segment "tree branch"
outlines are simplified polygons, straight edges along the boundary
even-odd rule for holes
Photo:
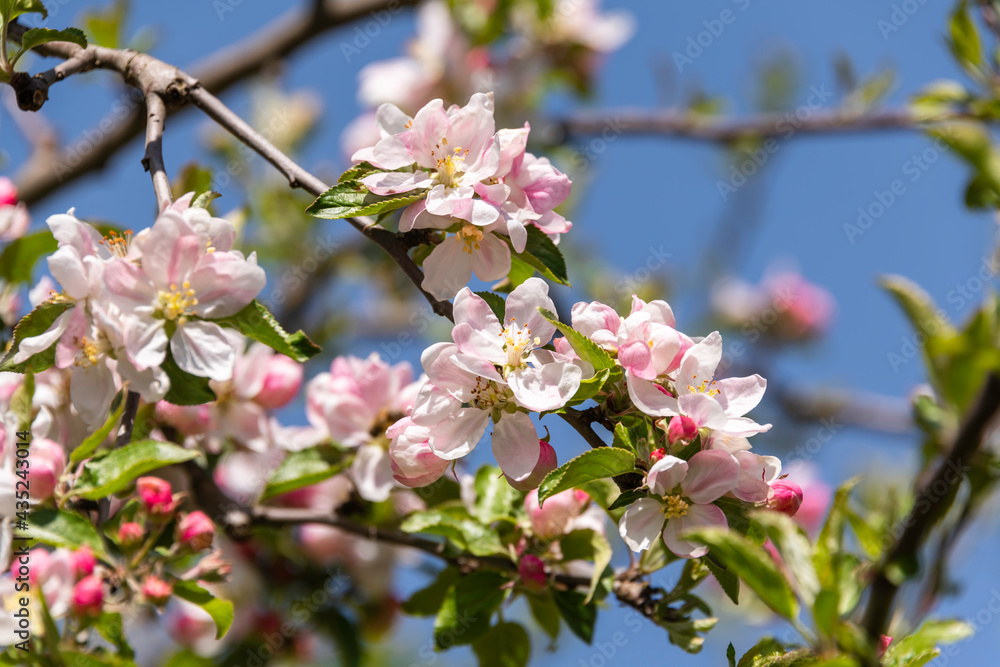
[[[420,0],[357,0],[348,3],[327,1],[313,3],[307,8],[295,9],[246,38],[222,50],[191,67],[192,77],[207,90],[219,94],[293,53],[313,40],[335,28],[380,10],[394,12],[416,4]],[[114,155],[144,131],[143,113],[137,109],[128,110],[130,103],[125,99],[126,116],[116,120],[109,131],[90,130],[82,136],[100,135],[96,143],[81,139],[51,155],[41,156],[25,165],[17,179],[20,200],[30,205],[89,173],[103,168]],[[64,62],[36,77],[25,77],[29,89],[18,96],[23,108],[39,108],[48,97],[49,87],[67,76],[99,67],[105,68],[92,55],[93,45],[85,50],[73,45],[61,45],[62,55],[50,48],[51,44],[34,49],[40,54],[64,57]],[[14,25],[11,37],[18,40],[26,29]],[[86,151],[73,147],[86,145]],[[64,47],[75,47],[71,53]]]
[[[887,631],[890,616],[901,582],[892,580],[887,572],[893,567],[914,559],[926,536],[936,522],[947,510],[954,495],[947,492],[942,493],[941,488],[950,490],[964,479],[966,465],[981,445],[987,427],[1000,410],[1000,377],[991,372],[975,405],[962,426],[949,453],[934,475],[918,492],[911,511],[903,523],[904,529],[888,552],[875,574],[862,624],[873,644]]]
[[[612,109],[577,114],[554,121],[568,139],[599,135],[619,135],[623,134],[727,143],[753,138],[790,137],[790,132],[796,135],[809,134],[853,133],[883,130],[918,130],[927,126],[955,120],[987,120],[969,111],[942,112],[930,119],[906,109],[891,109],[865,112],[861,114],[836,111],[813,114],[804,121],[787,112],[762,114],[744,118],[715,118],[667,110]]]

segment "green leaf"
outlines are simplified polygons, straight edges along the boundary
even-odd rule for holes
[[[729,667],[736,667],[736,659],[735,648],[732,643],[729,643],[726,654]]]
[[[550,589],[556,605],[562,618],[573,633],[588,644],[592,642],[597,613],[595,605],[592,601],[589,605],[584,603],[585,595],[575,591],[563,591],[555,589]]]
[[[501,323],[504,322],[506,301],[499,295],[494,292],[484,291],[480,291],[475,293],[476,295],[483,299],[490,307],[493,313]]]
[[[184,650],[175,654],[165,663],[163,667],[214,667],[216,663],[212,660],[208,658],[204,658],[188,650]]]
[[[574,530],[560,538],[560,547],[564,561],[583,560],[590,561],[594,564],[591,581],[583,604],[589,603],[593,597],[605,569],[610,563],[612,555],[611,545],[605,537],[593,530],[587,529]]]
[[[11,395],[9,407],[10,411],[14,414],[18,421],[18,429],[30,431],[31,427],[33,410],[33,402],[35,390],[35,381],[33,372],[29,371],[25,374],[24,379]]]
[[[124,410],[125,402],[124,396],[120,396],[117,408],[110,414],[105,422],[99,429],[89,436],[77,447],[70,453],[70,465],[74,466],[85,459],[90,457],[94,452],[109,436],[115,428]]]
[[[527,631],[519,624],[511,622],[503,622],[494,626],[484,635],[473,642],[473,650],[479,659],[479,667],[526,667],[531,654],[531,643]]]
[[[73,304],[63,301],[48,300],[40,304],[20,321],[14,328],[12,344],[9,350],[0,362],[0,371],[23,373],[29,370],[39,373],[53,366],[55,362],[55,342],[47,349],[34,355],[20,363],[14,363],[13,359],[19,348],[21,341],[43,334],[50,328],[57,318],[71,308]]]
[[[94,554],[104,560],[108,560],[104,544],[92,523],[84,517],[73,512],[59,510],[51,508],[42,508],[32,510],[29,519],[30,528],[29,535],[41,542],[56,547],[64,547],[74,550],[83,545],[90,547]]]
[[[285,331],[270,312],[256,300],[237,313],[229,317],[213,320],[217,324],[235,329],[251,339],[264,344],[298,362],[303,363],[322,351],[301,330],[291,335]]]
[[[509,292],[522,284],[529,278],[535,274],[535,268],[526,262],[519,258],[516,254],[512,254],[511,259],[511,268],[506,279],[492,288],[498,291]]]
[[[713,556],[724,565],[726,569],[738,575],[760,598],[766,605],[778,614],[788,619],[795,619],[798,614],[798,603],[788,582],[778,569],[769,553],[761,547],[754,544],[745,538],[731,531],[717,528],[702,528],[686,533],[687,539],[707,545],[711,548]]]
[[[840,620],[839,609],[839,595],[837,591],[824,589],[817,594],[813,605],[813,615],[815,620],[815,624],[818,630],[828,637],[833,635]]]
[[[20,237],[9,243],[0,255],[0,279],[12,284],[32,282],[32,270],[40,258],[53,254],[58,249],[58,244],[50,231],[41,231]]]
[[[534,268],[544,277],[564,285],[570,285],[568,278],[565,261],[560,250],[548,235],[535,225],[530,224],[525,226],[527,231],[527,242],[523,253],[514,253],[519,258]]]
[[[529,606],[532,616],[545,633],[553,640],[557,639],[560,628],[560,616],[559,611],[551,594],[547,589],[540,593],[526,595]]]
[[[216,639],[221,639],[228,631],[233,621],[234,613],[232,602],[217,598],[193,581],[176,581],[173,586],[174,595],[202,607],[211,617],[217,627]]]
[[[470,515],[464,507],[453,506],[411,513],[399,526],[402,531],[412,533],[418,532],[441,535],[447,538],[460,548],[478,556],[506,555],[507,553],[496,531],[484,526]]]
[[[818,577],[812,561],[813,550],[809,539],[802,527],[785,514],[768,510],[751,512],[751,518],[763,526],[772,542],[780,553],[785,564],[795,580],[796,591],[805,604],[811,606],[820,588]]]
[[[345,180],[332,187],[321,195],[306,209],[306,213],[315,217],[326,219],[334,219],[381,214],[404,207],[425,198],[428,191],[423,189],[395,195],[378,195],[371,193],[365,185],[357,180]]]
[[[581,381],[579,389],[577,391],[567,404],[567,406],[573,406],[578,405],[594,397],[602,391],[611,374],[611,369],[602,369],[592,377]]]
[[[635,471],[635,457],[625,450],[609,447],[587,451],[549,473],[543,480],[539,488],[539,503],[555,494],[565,490],[578,487],[593,480],[606,478]]]
[[[914,633],[900,640],[893,642],[887,650],[882,664],[888,667],[901,667],[912,664],[913,659],[931,652],[940,645],[956,643],[971,637],[974,633],[974,629],[969,623],[953,620],[932,620],[926,622]]]
[[[129,486],[135,479],[146,473],[163,467],[190,460],[199,456],[199,451],[186,449],[170,443],[153,440],[145,440],[131,443],[113,450],[104,457],[86,463],[79,481],[70,493],[79,497],[92,500],[100,499],[114,494]]]
[[[331,460],[328,447],[319,446],[291,453],[283,460],[281,464],[270,476],[261,497],[262,502],[304,487],[313,485],[331,477],[344,469],[348,464],[349,460]]]
[[[119,655],[130,660],[134,657],[134,653],[125,636],[122,619],[120,613],[103,612],[95,623],[95,627],[103,638],[113,645],[117,650]]]
[[[172,354],[168,348],[167,354],[161,367],[170,380],[170,388],[163,400],[176,405],[188,406],[205,404],[216,400],[216,396],[209,383],[209,378],[192,375],[182,370],[174,360]]]
[[[844,527],[847,515],[849,495],[859,480],[853,479],[841,485],[836,492],[826,521],[816,542],[813,559],[814,566],[821,585],[824,589],[839,590],[839,581],[842,570],[840,564],[842,559]]]
[[[135,663],[130,660],[107,654],[99,654],[89,653],[67,650],[60,650],[59,655],[62,665],[71,665],[74,667],[136,667]]]
[[[195,198],[193,200],[191,204],[191,208],[209,209],[212,201],[222,196],[221,193],[209,190],[200,194]]]
[[[68,28],[61,30],[56,30],[48,28],[34,28],[26,31],[23,35],[20,48],[9,60],[11,67],[19,60],[22,55],[31,49],[52,42],[67,42],[76,44],[84,48],[87,48],[87,40],[83,31],[76,28]]]
[[[735,604],[739,605],[740,581],[738,575],[723,566],[715,561],[710,554],[704,561],[706,565],[713,575],[728,598]]]
[[[0,3],[0,13],[6,21],[10,22],[21,14],[30,13],[37,13],[41,14],[43,18],[47,18],[48,14],[41,0],[2,0]]]
[[[606,510],[611,511],[630,506],[635,501],[649,496],[648,492],[638,489],[630,489],[620,493],[613,503]]]
[[[761,664],[763,664],[762,659],[785,654],[786,650],[784,646],[772,637],[765,637],[743,655],[738,662],[738,667],[756,667]]]
[[[477,471],[474,484],[476,493],[475,510],[474,514],[482,523],[487,524],[499,519],[503,519],[510,516],[519,493],[509,485],[499,468],[494,466],[485,466]]]
[[[431,584],[424,588],[413,593],[409,599],[402,603],[401,608],[405,613],[416,616],[428,616],[437,614],[441,608],[445,598],[449,591],[462,576],[457,567],[449,566],[442,570]]]
[[[543,308],[539,308],[539,313],[565,336],[576,353],[585,361],[591,364],[597,372],[603,369],[616,369],[616,364],[609,354],[586,337],[567,325],[558,320],[555,314]]]
[[[507,593],[502,588],[509,580],[502,574],[487,570],[479,570],[461,578],[448,592],[435,620],[434,631],[435,646],[439,649],[445,649],[454,645],[469,644],[488,631],[491,616],[498,610]]]
[[[370,174],[383,171],[367,162],[362,162],[344,171],[342,175],[338,179],[338,183],[343,183],[351,181],[356,181]]]
[[[950,45],[956,57],[962,61],[963,66],[976,66],[982,63],[982,48],[977,29],[968,12],[967,3],[963,0],[958,5],[951,18],[950,25],[951,40]]]

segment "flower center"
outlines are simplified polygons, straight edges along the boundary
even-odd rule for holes
[[[665,498],[666,506],[663,511],[667,519],[679,518],[685,516],[690,505],[679,495],[670,495]]]
[[[98,363],[99,357],[101,350],[97,342],[86,337],[83,337],[78,344],[79,349],[74,360],[74,365],[80,367],[87,368],[94,366]]]
[[[688,390],[693,393],[704,393],[710,396],[714,396],[718,395],[722,392],[718,389],[714,389],[711,387],[715,384],[715,380],[704,380],[698,385],[688,385]],[[692,376],[694,380],[697,376]]]
[[[111,230],[108,235],[102,238],[101,244],[106,246],[111,253],[121,258],[125,258],[127,256],[130,244],[133,234],[132,230],[127,230],[122,234],[118,234],[115,230]]]
[[[477,408],[484,410],[491,411],[495,407],[501,406],[506,403],[508,396],[506,388],[502,389],[494,382],[481,377],[477,377],[476,384],[472,391],[473,396],[471,404]]]
[[[466,221],[460,230],[456,234],[456,239],[460,242],[464,242],[464,253],[472,254],[473,250],[480,251],[480,243],[484,237],[484,233],[481,228]]]
[[[160,312],[165,319],[173,321],[175,320],[182,324],[186,321],[186,317],[193,313],[193,308],[198,304],[198,300],[195,296],[195,292],[190,286],[189,282],[185,281],[179,290],[177,284],[171,283],[169,291],[159,291],[157,295],[160,306]]]
[[[524,356],[526,351],[541,346],[542,342],[539,337],[532,337],[530,328],[526,327],[522,329],[516,326],[516,321],[512,318],[510,324],[504,328],[500,335],[504,338],[504,349],[508,355],[507,366],[511,368],[519,368],[524,365]]]
[[[469,155],[469,150],[458,147],[449,150],[447,137],[442,137],[439,143],[435,145],[436,149],[431,151],[431,156],[435,158],[439,182],[446,187],[456,187],[461,176],[464,172],[464,159]]]

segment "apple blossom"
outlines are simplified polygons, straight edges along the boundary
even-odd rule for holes
[[[772,483],[770,491],[767,497],[767,504],[769,508],[786,514],[790,516],[794,516],[802,503],[803,495],[802,489],[795,483],[789,480],[779,479]]]
[[[235,250],[217,250],[213,243],[229,243],[229,236],[210,226],[199,227],[180,212],[167,208],[155,222],[132,242],[142,256],[141,266],[122,258],[114,258],[104,269],[105,284],[112,301],[123,313],[123,340],[128,359],[140,370],[161,365],[166,357],[168,343],[174,360],[183,371],[222,382],[232,378],[236,352],[219,325],[209,320],[235,314],[252,301],[264,286],[265,276],[253,253],[247,258]]]
[[[23,203],[19,203],[17,190],[11,179],[4,177],[0,177],[0,241],[10,241],[21,237],[30,225],[30,218],[26,207]]]
[[[393,478],[399,483],[408,487],[421,487],[432,483],[442,476],[451,464],[450,461],[440,458],[434,453],[429,444],[430,430],[426,427],[415,425],[410,418],[405,417],[388,428],[386,434],[392,440],[389,449],[390,462]]]
[[[685,531],[700,527],[729,527],[725,515],[713,502],[734,488],[739,476],[739,464],[731,453],[720,450],[704,450],[696,453],[688,462],[668,454],[650,468],[646,476],[646,483],[651,493],[650,497],[639,499],[630,505],[619,521],[619,531],[623,539],[632,550],[638,552],[649,548],[658,535],[675,555],[684,558],[697,558],[708,553],[708,547],[694,544],[683,538]]]
[[[538,592],[544,590],[547,584],[547,576],[544,562],[539,558],[532,554],[524,554],[520,559],[518,565],[518,573],[521,584],[526,589],[533,592]]]
[[[85,545],[72,552],[72,559],[75,575],[81,577],[93,574],[96,564],[96,560],[93,553],[89,547]]]
[[[293,399],[298,392],[303,379],[303,368],[301,364],[284,355],[275,353],[269,356],[265,363],[265,374],[260,391],[254,396],[254,400],[265,407],[271,409],[277,409],[285,406]]]
[[[173,588],[171,584],[155,576],[151,575],[142,582],[142,593],[149,602],[157,606],[163,606],[170,598],[173,592]]]
[[[166,517],[174,511],[179,504],[179,500],[174,497],[170,483],[160,478],[147,476],[139,478],[136,483],[136,487],[141,500],[147,512],[152,516],[158,518]]]
[[[761,402],[767,383],[760,375],[737,378],[713,379],[722,356],[722,339],[718,332],[714,332],[706,338],[694,344],[684,352],[673,385],[675,394],[662,385],[631,372],[627,373],[629,395],[636,407],[650,416],[672,416],[680,414],[691,418],[700,427],[734,435],[751,435],[769,430],[771,425],[761,425],[743,416]]]
[[[133,522],[123,522],[119,527],[117,538],[119,544],[123,549],[128,550],[137,547],[141,542],[145,536],[145,531],[139,523]]]
[[[548,442],[544,440],[539,441],[540,454],[534,468],[529,476],[523,480],[514,480],[505,475],[508,482],[513,488],[523,491],[529,491],[533,489],[537,489],[539,485],[548,473],[557,468],[558,464],[556,452]]]
[[[36,501],[43,501],[52,497],[55,491],[66,464],[65,452],[61,445],[46,438],[36,438],[31,444],[31,463],[28,473],[32,499]]]
[[[495,425],[492,441],[493,454],[506,476],[516,482],[522,482],[533,473],[541,453],[536,430],[525,410],[536,411],[554,410],[565,405],[579,388],[584,371],[581,365],[562,355],[540,348],[551,340],[556,328],[540,315],[538,307],[554,310],[546,284],[538,278],[530,278],[508,295],[503,324],[483,299],[464,287],[455,300],[454,344],[440,343],[426,349],[420,360],[429,378],[419,392],[411,417],[413,423],[430,428],[429,448],[441,459],[454,460],[466,455],[475,447],[492,418]]]
[[[392,437],[384,435],[387,427],[408,413],[415,399],[420,382],[414,382],[412,369],[407,362],[389,366],[376,352],[365,359],[348,356],[334,359],[329,372],[317,375],[307,386],[307,416],[314,427],[327,433],[336,443],[357,449],[350,473],[362,497],[375,502],[386,501],[392,488],[394,475],[388,451]]]
[[[698,434],[698,426],[691,418],[681,415],[676,415],[670,418],[667,431],[667,439],[671,446],[681,443],[691,442]]]
[[[79,617],[96,617],[101,615],[103,599],[103,582],[101,578],[95,575],[88,575],[79,581],[73,588],[73,612]]]
[[[186,547],[196,552],[205,550],[211,546],[215,532],[215,527],[211,519],[203,511],[195,511],[181,517],[177,526],[177,537],[179,542]]]
[[[533,530],[536,535],[544,539],[554,539],[577,528],[575,524],[582,514],[590,499],[586,492],[578,489],[570,489],[556,494],[546,499],[543,505],[538,504],[538,490],[534,489],[527,494],[524,501],[524,506]]]

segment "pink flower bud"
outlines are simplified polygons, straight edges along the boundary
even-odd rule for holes
[[[518,571],[522,586],[526,589],[533,592],[539,592],[545,589],[547,582],[546,570],[544,562],[536,556],[531,554],[525,554],[521,559],[518,566]]]
[[[16,187],[12,181],[6,177],[0,177],[0,206],[11,206],[17,204],[18,200],[18,195]]]
[[[650,464],[654,464],[663,459],[666,454],[665,448],[659,448],[651,452],[649,459]]]
[[[558,467],[557,457],[554,449],[547,441],[539,440],[540,451],[538,460],[530,475],[526,478],[520,481],[516,481],[506,475],[504,475],[510,486],[518,490],[527,491],[537,488],[547,474]]]
[[[581,512],[589,499],[586,493],[577,489],[566,490],[550,497],[545,501],[543,506],[539,506],[537,489],[530,491],[525,500],[525,508],[530,519],[535,534],[546,539],[552,539],[566,533],[571,523]]]
[[[78,581],[73,590],[73,611],[79,616],[95,617],[100,615],[102,607],[103,593],[103,584],[101,579],[94,575],[89,575]]]
[[[297,393],[301,385],[303,377],[303,369],[302,365],[281,354],[274,354],[267,361],[267,368],[262,390],[253,398],[256,402],[267,408],[276,409],[284,406],[290,402]]]
[[[31,496],[33,500],[45,500],[53,496],[60,477],[65,467],[65,452],[60,444],[44,438],[36,438],[30,445],[31,464],[28,473]]]
[[[145,532],[142,526],[135,522],[125,522],[120,525],[118,533],[118,541],[121,546],[127,550],[138,546],[144,536]]]
[[[143,583],[142,588],[142,593],[149,602],[157,606],[162,606],[168,601],[172,594],[172,585],[154,576],[148,576]]]
[[[767,505],[770,509],[784,513],[790,516],[794,516],[801,504],[803,499],[803,494],[801,488],[795,483],[788,480],[780,479],[772,483],[767,501]]]
[[[672,445],[682,442],[686,443],[694,440],[698,433],[698,425],[690,418],[682,415],[678,415],[671,418],[668,426],[667,433],[668,442]]]
[[[141,499],[147,511],[154,517],[161,518],[172,513],[178,504],[173,498],[171,485],[167,481],[154,477],[142,477],[137,480],[137,489]]]
[[[201,511],[194,511],[181,518],[177,529],[179,542],[196,552],[201,551],[210,547],[214,538],[215,527],[210,518]]]
[[[886,635],[881,635],[879,640],[878,651],[878,656],[882,656],[887,650],[894,638]]]
[[[94,569],[96,564],[96,560],[91,550],[88,546],[83,546],[72,553],[72,562],[75,574],[78,578],[93,574]]]

